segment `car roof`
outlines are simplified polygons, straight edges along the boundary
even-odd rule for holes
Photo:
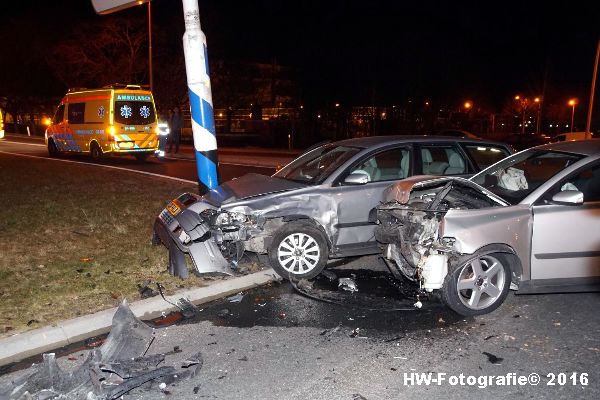
[[[501,146],[508,147],[505,143],[474,138],[463,138],[447,136],[415,135],[394,135],[390,136],[374,136],[348,139],[336,142],[334,144],[365,148],[374,148],[397,144],[408,143],[453,143],[458,142],[478,144],[485,143],[501,145]]]
[[[574,153],[587,156],[591,156],[600,153],[600,139],[589,139],[587,140],[571,141],[559,142],[541,145],[535,147],[535,149],[557,151],[567,152]]]

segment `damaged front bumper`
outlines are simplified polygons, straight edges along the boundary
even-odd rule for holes
[[[194,267],[198,273],[216,273],[231,274],[229,263],[222,254],[217,244],[212,238],[209,221],[187,207],[198,200],[195,195],[187,193],[169,203],[157,217],[154,224],[154,233],[169,250],[169,272],[173,275],[183,278],[187,278],[189,274],[186,262],[185,254],[189,254]],[[216,210],[216,208],[206,203],[201,203],[208,209]]]
[[[169,272],[173,275],[185,278],[189,276],[185,254],[189,255],[195,270],[198,274],[217,273],[232,275],[244,251],[244,241],[261,231],[255,218],[239,213],[223,210],[205,201],[200,197],[191,193],[184,193],[165,207],[155,220],[153,244],[159,244],[158,240],[166,246],[169,252]]]

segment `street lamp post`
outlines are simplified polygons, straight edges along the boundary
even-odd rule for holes
[[[151,6],[151,0],[149,0],[147,4],[148,4],[148,24],[149,46],[149,79],[150,91],[153,91],[153,77],[152,54],[152,29]]]
[[[577,103],[576,99],[571,99],[570,101],[569,99],[568,105],[572,107],[571,126],[571,132],[574,132],[574,118],[575,106]]]
[[[541,98],[539,97],[535,97],[534,100],[535,103],[538,104],[537,116],[536,121],[536,135],[539,135],[540,131],[541,110]]]

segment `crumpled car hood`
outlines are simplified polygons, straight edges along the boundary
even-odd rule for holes
[[[231,180],[212,190],[203,197],[205,201],[217,207],[237,201],[259,196],[306,187],[304,184],[283,179],[254,173],[249,173],[239,178]]]
[[[508,203],[487,189],[475,183],[470,180],[459,177],[442,177],[426,175],[419,175],[404,179],[393,184],[386,188],[383,194],[382,203],[396,202],[402,204],[408,204],[410,199],[410,195],[412,191],[429,186],[441,185],[450,181],[454,181],[459,184],[474,189],[483,193],[492,199],[503,205],[508,205]]]

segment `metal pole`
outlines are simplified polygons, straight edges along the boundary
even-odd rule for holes
[[[586,133],[591,132],[591,123],[593,107],[595,91],[595,87],[597,74],[598,66],[600,55],[600,39],[597,45],[597,50],[596,54],[593,74],[590,95],[586,125]]]
[[[152,92],[153,88],[153,77],[152,54],[152,28],[151,5],[151,0],[149,0],[147,4],[148,4],[148,24],[149,46],[149,81],[150,89]]]
[[[574,116],[575,108],[575,104],[573,104],[572,109],[571,127],[571,132],[574,132]]]
[[[196,160],[199,188],[201,194],[213,189],[218,186],[217,167],[218,163],[217,156],[217,146],[208,63],[207,53],[206,38],[200,27],[198,0],[182,0],[186,30],[183,36],[183,41],[189,97],[191,112],[191,118],[194,146],[196,154]]]

